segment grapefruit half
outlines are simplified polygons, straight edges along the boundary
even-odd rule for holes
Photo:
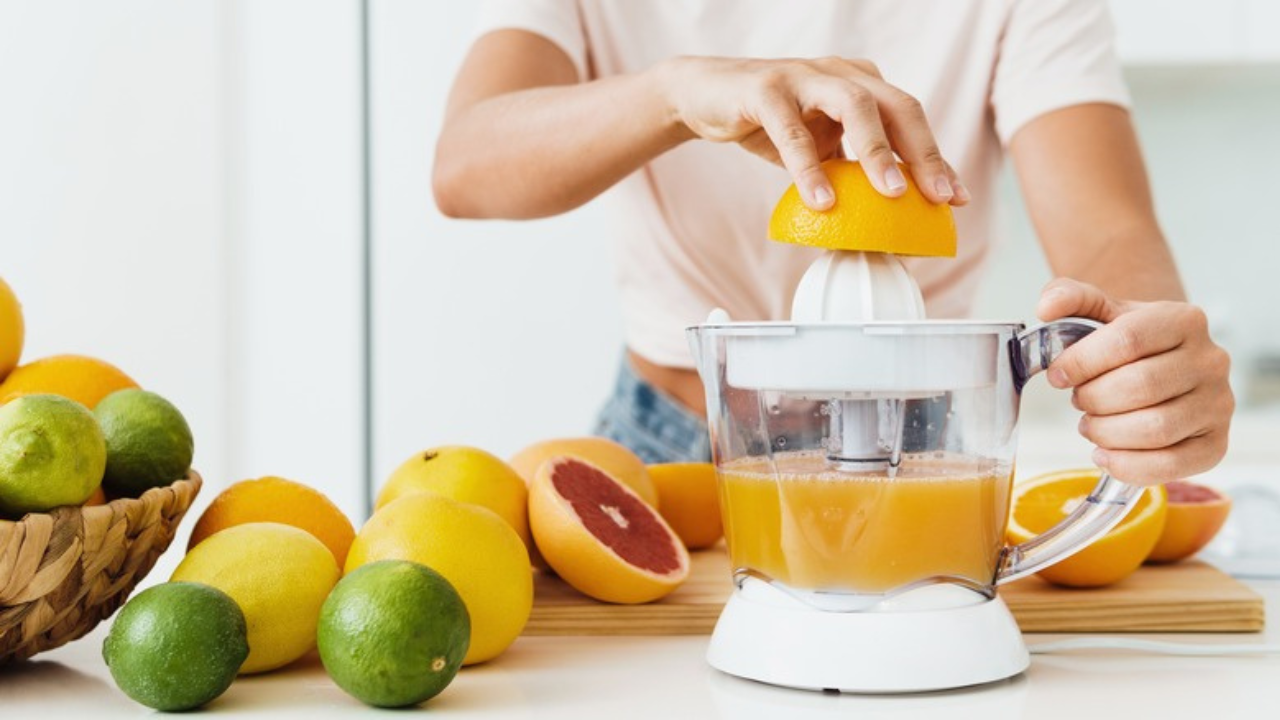
[[[573,457],[550,458],[538,468],[530,489],[529,521],[535,542],[550,567],[574,588],[595,599],[607,602],[631,604],[653,601],[670,593],[688,577],[690,563],[684,544],[662,517],[631,488],[599,467]]]
[[[1157,543],[1146,560],[1151,563],[1171,563],[1192,556],[1209,543],[1222,527],[1231,509],[1231,499],[1215,489],[1183,481],[1175,481],[1165,484],[1168,496],[1168,511],[1165,527]]]

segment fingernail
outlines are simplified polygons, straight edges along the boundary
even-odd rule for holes
[[[1103,448],[1095,448],[1092,454],[1092,460],[1097,467],[1106,468],[1109,463],[1109,455]]]
[[[824,186],[817,186],[813,191],[813,199],[816,209],[825,209],[830,207],[834,201],[834,196],[831,190]]]
[[[963,203],[967,203],[971,198],[971,196],[965,185],[959,181],[954,182],[955,195],[956,199]]]
[[[935,188],[936,194],[944,199],[951,199],[955,194],[953,187],[949,180],[945,177],[938,177],[935,182]]]
[[[1052,369],[1048,371],[1048,380],[1051,385],[1056,388],[1065,388],[1069,386],[1069,379],[1066,373],[1060,369]]]
[[[907,184],[904,176],[898,167],[894,166],[887,171],[884,176],[885,184],[888,190],[895,193],[906,188]]]
[[[1084,414],[1081,418],[1078,424],[1078,433],[1082,435],[1087,434],[1088,422],[1088,416]]]

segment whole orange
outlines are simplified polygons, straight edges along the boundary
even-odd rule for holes
[[[20,396],[36,394],[56,394],[76,401],[91,410],[106,396],[118,390],[139,387],[137,383],[117,367],[99,359],[80,355],[56,355],[37,360],[18,367],[12,371],[0,386],[0,406]]]
[[[197,521],[188,544],[189,551],[206,538],[226,528],[249,523],[270,522],[285,524],[307,531],[321,541],[332,552],[339,568],[344,565],[351,544],[355,536],[353,525],[343,512],[325,495],[306,485],[279,477],[269,476],[261,478],[241,481],[233,484],[217,496]]]
[[[485,506],[458,501],[432,492],[408,493],[377,510],[361,529],[352,545],[344,570],[349,574],[361,566],[382,560],[407,560],[423,564],[443,576],[462,598],[470,618],[470,640],[463,666],[487,661],[501,654],[521,633],[531,613],[533,601],[533,577],[526,546],[508,522]]]
[[[20,359],[24,342],[24,325],[21,305],[9,285],[0,277],[0,382],[17,366]]]
[[[689,549],[700,549],[712,546],[723,537],[723,528],[715,469],[711,463],[665,463],[649,465],[648,471],[658,493],[660,513]]]
[[[435,447],[415,454],[403,462],[392,474],[377,496],[375,511],[405,495],[427,490],[461,502],[467,502],[488,508],[508,522],[527,546],[531,547],[527,518],[527,487],[521,477],[503,460],[478,448],[454,445]]]

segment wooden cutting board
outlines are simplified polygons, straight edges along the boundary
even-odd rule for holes
[[[1264,601],[1258,594],[1216,568],[1195,560],[1166,566],[1146,566],[1121,583],[1104,588],[1084,590],[1058,588],[1033,577],[1002,587],[1000,591],[1024,632],[1259,632],[1264,627]],[[662,601],[639,605],[617,605],[597,602],[579,593],[551,574],[538,574],[535,584],[535,602],[532,615],[524,631],[525,635],[709,635],[732,588],[727,555],[722,546],[692,554],[691,576],[684,585]]]

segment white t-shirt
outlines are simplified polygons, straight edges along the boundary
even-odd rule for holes
[[[545,37],[566,51],[584,81],[639,71],[675,55],[772,58],[837,56],[872,60],[887,80],[921,100],[944,156],[953,164],[974,199],[955,211],[959,250],[955,258],[904,258],[923,291],[929,318],[966,317],[990,247],[995,183],[1004,147],[1021,126],[1040,114],[1077,103],[1129,104],[1114,48],[1114,32],[1105,0],[809,0],[795,4],[772,0],[489,0],[481,14],[478,34],[502,28],[524,29]],[[617,275],[627,346],[648,360],[668,366],[692,367],[683,329],[704,320],[711,309],[722,306],[736,320],[786,320],[793,290],[817,251],[767,240],[768,215],[790,181],[786,172],[734,145],[692,140],[653,160],[601,198],[610,206],[617,246]]]

